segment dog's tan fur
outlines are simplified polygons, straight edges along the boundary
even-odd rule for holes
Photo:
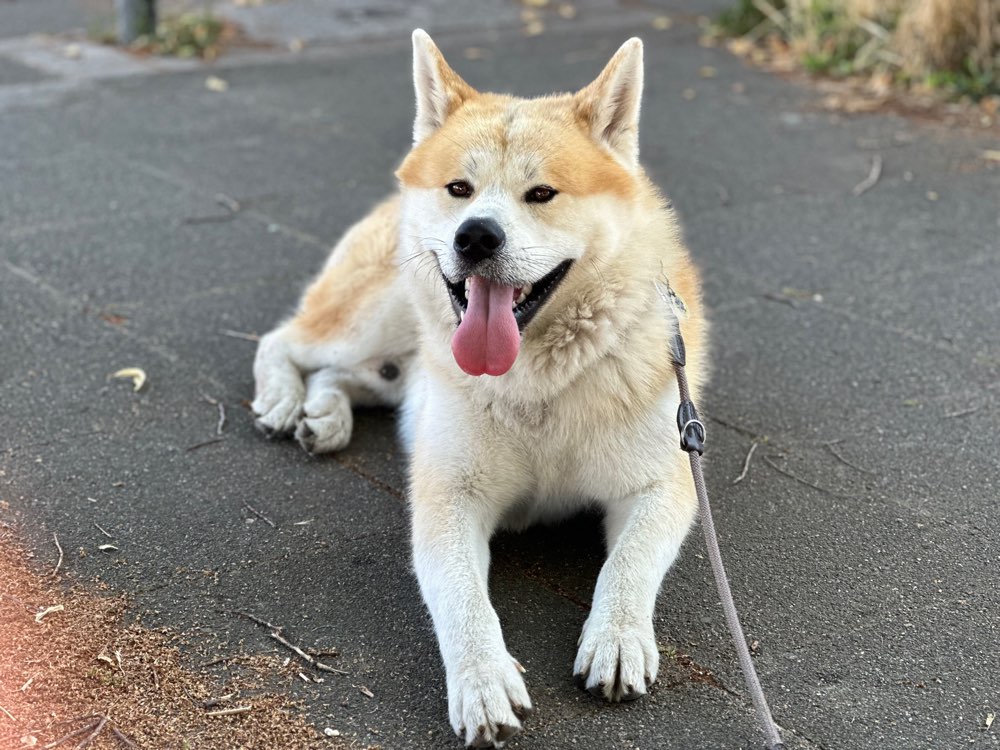
[[[699,277],[682,243],[676,218],[638,164],[637,122],[642,81],[641,44],[634,39],[624,45],[594,83],[577,93],[531,100],[476,92],[452,70],[425,33],[414,32],[414,76],[418,96],[413,148],[398,170],[402,196],[388,200],[346,234],[294,317],[262,340],[255,366],[257,423],[269,434],[293,431],[311,452],[339,449],[350,437],[350,403],[403,403],[401,434],[411,453],[414,564],[446,664],[451,725],[469,744],[500,746],[517,731],[531,705],[516,661],[509,655],[486,589],[490,536],[498,526],[520,527],[595,504],[604,510],[608,555],[584,626],[574,670],[589,690],[612,701],[639,697],[657,674],[658,657],[651,619],[658,588],[695,516],[696,498],[673,422],[678,398],[667,341],[678,320],[687,346],[687,371],[696,398],[707,376],[706,336]],[[506,274],[532,284],[565,259],[574,261],[563,280],[523,331],[520,352],[507,374],[474,378],[459,369],[450,347],[456,319],[442,275],[458,279],[450,240],[463,217],[494,216],[508,232],[501,263]],[[653,281],[670,284],[687,308],[675,317],[657,294]],[[523,191],[541,183],[559,191],[550,203],[524,204]],[[472,199],[455,198],[443,188],[457,178],[477,185]],[[387,379],[386,363],[402,373]]]

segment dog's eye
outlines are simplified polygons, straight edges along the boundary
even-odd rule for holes
[[[551,187],[542,185],[531,188],[525,195],[526,202],[533,203],[544,203],[550,201],[558,192]]]
[[[473,188],[468,182],[461,180],[456,180],[447,184],[446,188],[451,196],[455,197],[466,198],[470,196],[473,192]]]

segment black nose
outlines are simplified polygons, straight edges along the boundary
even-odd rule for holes
[[[459,228],[454,238],[454,251],[462,258],[472,264],[492,257],[505,244],[505,234],[499,225],[493,220],[486,218],[467,219]]]

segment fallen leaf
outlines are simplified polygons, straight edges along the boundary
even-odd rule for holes
[[[370,698],[374,698],[375,696],[373,692],[367,687],[363,685],[358,686],[359,691],[367,697]]]
[[[133,381],[133,391],[138,393],[143,387],[147,378],[146,373],[141,368],[133,367],[119,370],[111,375],[112,378],[131,378]]]
[[[566,20],[570,20],[576,17],[577,13],[576,7],[570,3],[565,2],[560,4],[557,11],[559,16]]]
[[[654,29],[659,30],[666,30],[671,28],[673,24],[672,19],[668,16],[662,15],[664,16],[658,16],[653,19],[651,24]]]
[[[103,551],[116,551],[119,549],[116,545],[109,544],[98,545],[98,550]]]
[[[227,81],[216,76],[209,76],[205,81],[205,88],[211,91],[219,93],[227,91],[229,87],[229,85]]]
[[[528,36],[538,36],[545,32],[545,27],[543,22],[536,20],[534,21],[530,21],[524,28],[524,33]]]
[[[995,713],[988,713],[985,720],[985,725],[988,730],[995,719]]]
[[[717,75],[717,71],[714,67],[710,66],[704,66],[699,69],[699,76],[703,78],[713,78]]]
[[[995,161],[1000,162],[1000,150],[995,150],[990,149],[982,151],[981,156],[985,159],[991,161]]]

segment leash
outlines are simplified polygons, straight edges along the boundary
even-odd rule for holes
[[[679,326],[680,316],[685,310],[684,304],[668,284],[666,292],[658,282],[654,282],[658,293],[670,309],[678,323],[670,344],[672,358],[680,395],[677,419],[681,449],[688,453],[694,483],[699,503],[699,514],[704,533],[708,554],[726,621],[766,744],[767,750],[784,750],[780,734],[772,716],[749,652],[733,599],[728,579],[722,561],[701,463],[707,435],[705,426],[700,420],[694,403],[691,398],[685,371],[686,356],[684,343]]]

